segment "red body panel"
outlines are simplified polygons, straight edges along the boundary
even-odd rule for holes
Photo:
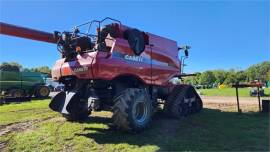
[[[93,67],[93,61],[95,60],[97,53],[98,52],[92,52],[90,53],[85,53],[81,55],[77,55],[77,59],[73,61],[68,62],[64,62],[65,60],[64,58],[57,61],[53,67],[52,70],[52,77],[54,80],[58,80],[62,77],[74,75],[75,76],[78,78],[83,79],[93,79],[93,75],[92,71]]]
[[[148,33],[149,39],[149,44],[152,44],[154,46],[146,45],[144,52],[141,55],[136,57],[133,52],[130,48],[127,40],[122,39],[118,38],[111,40],[106,41],[107,46],[111,46],[111,51],[105,52],[100,51],[96,52],[85,53],[82,55],[78,55],[76,60],[74,61],[64,63],[64,59],[58,60],[52,70],[52,77],[56,80],[63,76],[75,75],[77,77],[81,79],[95,79],[112,80],[118,76],[131,75],[136,77],[142,80],[146,84],[160,85],[165,86],[172,77],[179,74],[179,61],[177,55],[178,52],[176,42],[174,41],[151,34]]]

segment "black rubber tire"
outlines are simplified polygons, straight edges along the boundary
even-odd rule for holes
[[[36,98],[47,98],[49,96],[50,92],[50,91],[49,87],[45,86],[40,86],[36,87],[34,95]]]
[[[181,118],[190,114],[195,113],[196,113],[202,110],[202,101],[200,97],[192,86],[188,85],[176,85],[166,101],[164,105],[164,111],[168,116],[176,118]],[[193,103],[185,103],[184,101],[186,96],[194,96],[191,98],[195,97]]]
[[[187,109],[182,102],[183,102],[184,93],[185,93],[187,88],[183,85],[179,85],[175,86],[171,93],[168,97],[164,105],[164,111],[166,114],[168,116],[176,118],[180,118],[187,115]],[[177,108],[182,109],[182,111],[177,110]],[[176,108],[175,106],[176,104]]]
[[[123,91],[117,96],[114,99],[114,105],[112,109],[113,111],[113,117],[112,115],[113,122],[120,130],[127,131],[134,131],[136,132],[144,130],[149,124],[150,123],[153,109],[152,106],[151,101],[148,94],[147,93],[144,89],[132,88],[128,88]],[[138,116],[135,116],[136,110],[138,110],[137,107],[140,103],[144,110],[143,111],[143,118],[141,122],[135,118]]]
[[[10,92],[11,97],[19,98],[20,97],[24,97],[24,91],[20,89],[11,89]]]
[[[197,93],[197,100],[195,106],[195,113],[197,113],[201,111],[202,111],[203,107],[203,103],[201,99]]]
[[[174,87],[172,91],[167,98],[164,104],[163,110],[165,114],[169,116],[173,114],[170,113],[172,113],[171,108],[173,106],[173,102],[177,99],[178,94],[181,93],[178,91],[182,89],[183,88],[179,85],[178,85]]]

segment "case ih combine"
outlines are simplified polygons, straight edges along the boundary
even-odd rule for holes
[[[56,61],[51,73],[53,79],[65,85],[65,91],[59,93],[53,97],[49,107],[53,110],[59,112],[66,118],[74,121],[86,118],[93,111],[109,110],[113,112],[112,118],[114,123],[119,129],[131,131],[142,131],[150,122],[151,118],[159,104],[164,103],[164,110],[166,114],[172,117],[179,118],[201,111],[203,105],[201,99],[192,86],[184,84],[180,84],[176,85],[170,82],[174,78],[181,78],[181,63],[178,57],[178,51],[183,50],[187,56],[188,47],[178,47],[177,42],[169,39],[122,25],[119,21],[110,18],[106,18],[101,21],[95,20],[75,27],[71,32],[58,32],[50,33],[12,25],[4,23],[1,23],[0,33],[2,34],[26,38],[56,44],[58,51],[62,54],[62,58]],[[93,25],[98,26],[96,35],[88,33]],[[83,26],[88,28],[87,33],[82,33],[80,30]],[[110,20],[114,22],[103,26],[105,20]]]

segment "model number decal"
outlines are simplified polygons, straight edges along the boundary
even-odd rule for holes
[[[139,62],[143,62],[143,57],[139,56],[134,56],[126,55],[123,57],[127,60],[129,60]]]

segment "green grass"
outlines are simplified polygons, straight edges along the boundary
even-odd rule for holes
[[[257,110],[257,106],[250,106],[247,113],[237,114],[234,106],[230,109],[226,108],[222,110],[214,109],[210,107],[204,109],[201,113],[190,116],[179,121],[178,120],[166,118],[162,113],[157,113],[153,120],[150,128],[141,133],[125,133],[115,130],[110,127],[112,122],[110,118],[111,112],[104,112],[96,113],[91,117],[83,122],[66,122],[60,115],[50,111],[47,108],[49,101],[35,101],[30,103],[14,104],[0,106],[0,118],[6,121],[0,125],[7,124],[8,118],[13,123],[31,120],[32,119],[40,119],[45,115],[52,118],[37,123],[33,123],[31,127],[20,131],[13,131],[0,137],[0,142],[7,142],[6,151],[83,151],[132,151],[136,152],[155,151],[213,151],[221,150],[228,151],[254,150],[255,151],[269,151],[269,114],[264,114],[251,112]],[[41,109],[44,115],[36,114],[35,111]],[[21,115],[20,118],[11,116],[12,115]],[[22,111],[28,114],[21,114]]]
[[[198,91],[202,94],[200,95],[211,96],[236,96],[236,92],[235,88],[226,88],[222,89],[214,88],[212,89],[201,89]],[[249,97],[250,96],[249,93],[250,89],[248,88],[239,88],[239,96],[245,97]],[[265,94],[270,95],[270,88],[265,88],[267,89],[264,89]]]
[[[48,107],[49,100],[36,100],[38,101],[26,102],[27,103],[14,104],[14,103],[2,106],[0,106],[0,125],[6,125],[17,122],[21,122],[26,121],[38,119],[43,119],[57,115],[57,114],[51,111]]]

